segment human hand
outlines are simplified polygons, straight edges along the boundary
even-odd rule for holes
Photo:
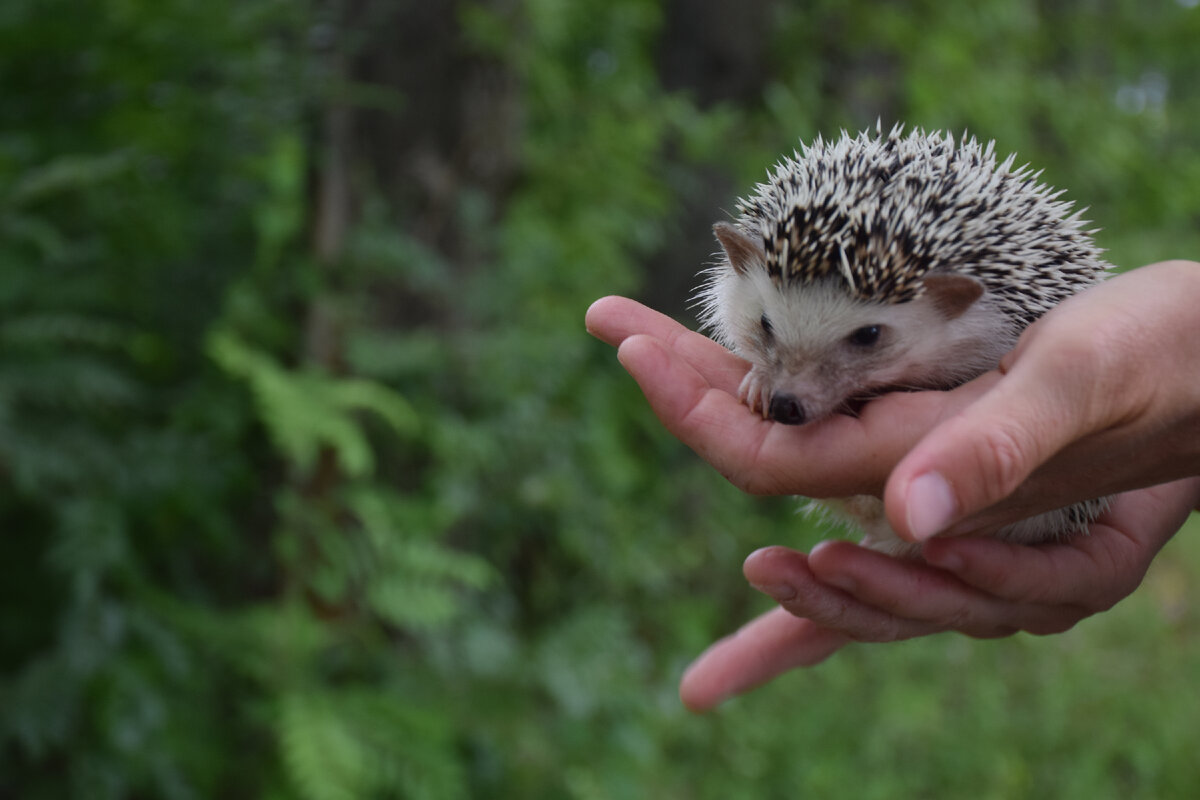
[[[755,494],[798,494],[816,498],[868,494],[883,496],[891,525],[901,537],[917,541],[941,532],[951,535],[990,532],[1008,523],[1083,500],[1200,473],[1200,263],[1176,261],[1152,265],[1121,275],[1064,302],[1029,329],[999,368],[949,392],[892,393],[871,401],[857,418],[837,416],[809,426],[783,426],[749,413],[735,396],[748,364],[714,342],[633,301],[613,296],[596,301],[587,313],[588,330],[618,348],[618,357],[637,381],[663,424],[740,488]]]
[[[701,712],[794,668],[816,664],[850,641],[895,641],[951,630],[982,638],[1005,636],[1022,630],[1038,634],[1060,633],[1090,615],[1106,610],[1137,588],[1154,556],[1178,529],[1200,498],[1200,477],[1118,495],[1111,509],[1083,535],[1061,544],[1021,545],[983,538],[937,538],[923,545],[924,562],[901,560],[842,541],[821,543],[808,556],[777,546],[752,553],[743,568],[749,582],[782,604],[709,648],[687,669],[679,693],[687,707]]]
[[[595,302],[587,313],[588,331],[618,348],[618,358],[637,381],[663,425],[742,490],[755,494],[800,494],[812,497],[838,497],[856,494],[881,495],[890,470],[938,420],[967,403],[981,392],[981,386],[961,387],[953,392],[894,393],[872,400],[858,417],[836,416],[810,426],[783,426],[751,413],[737,398],[737,388],[749,364],[713,341],[636,302],[621,297],[607,297]]]
[[[1200,474],[1200,263],[1176,261],[1151,265],[1115,277],[1065,301],[1024,332],[1016,348],[1002,360],[999,371],[983,377],[991,384],[985,393],[928,434],[899,462],[887,482],[884,498],[890,523],[900,537],[919,542],[933,536],[991,532],[1008,523],[1083,500]]]
[[[925,538],[961,518],[947,533],[986,532],[1012,521],[1091,497],[1197,473],[1200,399],[1196,383],[1196,314],[1200,277],[1195,263],[1171,262],[1128,273],[1065,303],[1028,331],[1002,368],[950,392],[895,393],[872,401],[858,418],[838,417],[807,427],[780,426],[747,413],[734,397],[746,364],[716,344],[631,301],[606,297],[588,311],[589,330],[614,345],[665,426],[740,487],[750,492],[838,496],[886,491],[889,518],[901,536]],[[803,587],[785,608],[764,616],[706,653],[686,676],[681,691],[686,702],[699,709],[793,666],[819,662],[851,639],[895,639],[955,628],[972,635],[999,635],[1021,629],[1050,633],[1105,607],[1134,589],[1154,554],[1178,527],[1163,528],[1197,502],[1195,486],[1185,481],[1165,499],[1117,499],[1106,536],[1096,535],[1067,544],[1025,548],[990,541],[932,542],[925,547],[929,565],[900,563],[844,543],[828,544],[807,558],[778,548],[758,552],[747,561],[747,576],[763,587]],[[1059,595],[1030,595],[1019,577],[1049,553]],[[838,565],[859,571],[854,606],[835,596]],[[932,471],[958,478],[954,487],[914,480]],[[1130,503],[1149,502],[1146,516],[1121,518]],[[961,547],[973,556],[960,573],[952,558]],[[1015,476],[1028,478],[1005,497],[1002,491]]]

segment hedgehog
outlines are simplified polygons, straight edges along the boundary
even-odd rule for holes
[[[701,324],[712,337],[751,363],[738,394],[750,410],[783,425],[811,424],[837,413],[856,413],[869,398],[893,390],[948,390],[995,368],[1026,327],[1066,298],[1101,281],[1111,271],[1079,211],[1027,165],[1014,168],[1015,154],[998,162],[993,141],[983,144],[964,133],[956,144],[953,135],[896,126],[887,134],[877,130],[806,145],[781,161],[752,195],[737,202],[737,219],[713,226],[721,247],[696,296]],[[1104,498],[1039,515],[996,532],[997,538],[1028,543],[1060,539],[1082,532],[1108,505]],[[902,542],[890,529],[878,498],[861,496],[819,505],[863,530],[868,546],[902,555],[915,555],[919,548]]]

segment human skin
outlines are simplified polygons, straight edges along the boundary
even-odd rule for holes
[[[1029,329],[998,369],[949,392],[895,393],[873,400],[857,418],[838,416],[807,426],[783,426],[750,413],[737,399],[737,386],[749,365],[714,342],[633,301],[614,297],[598,300],[587,312],[588,331],[613,345],[664,425],[736,485],[751,493],[834,497],[865,493],[883,497],[890,522],[900,537],[923,544],[923,560],[900,560],[845,542],[824,542],[807,555],[776,546],[758,550],[743,565],[747,580],[782,604],[710,648],[685,673],[680,692],[686,705],[700,711],[792,668],[816,664],[850,641],[891,641],[950,630],[985,638],[1023,630],[1044,634],[1066,630],[1085,617],[1106,609],[1137,588],[1151,560],[1200,500],[1200,290],[1200,263],[1176,261],[1156,264],[1118,276],[1065,302]],[[973,536],[1040,512],[1107,494],[1121,494],[1089,534],[1061,544],[1017,545]]]

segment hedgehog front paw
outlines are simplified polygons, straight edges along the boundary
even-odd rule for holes
[[[769,407],[769,385],[764,372],[759,366],[754,365],[741,382],[738,393],[739,400],[747,405],[752,412],[760,414],[763,418],[767,418]]]

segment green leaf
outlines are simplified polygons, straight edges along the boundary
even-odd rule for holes
[[[246,381],[254,394],[261,418],[281,453],[303,471],[312,470],[322,447],[328,446],[336,452],[341,467],[350,478],[367,476],[374,468],[374,456],[362,424],[355,418],[355,411],[369,411],[379,415],[399,434],[409,434],[417,429],[416,414],[401,396],[381,385],[364,379],[341,378],[312,371],[286,370],[268,355],[246,344],[228,332],[219,331],[209,336],[208,351],[213,360],[229,373]]]
[[[62,193],[91,188],[110,181],[131,167],[132,157],[129,151],[119,151],[97,156],[70,155],[59,157],[26,173],[13,185],[4,199],[12,206],[24,206]]]

